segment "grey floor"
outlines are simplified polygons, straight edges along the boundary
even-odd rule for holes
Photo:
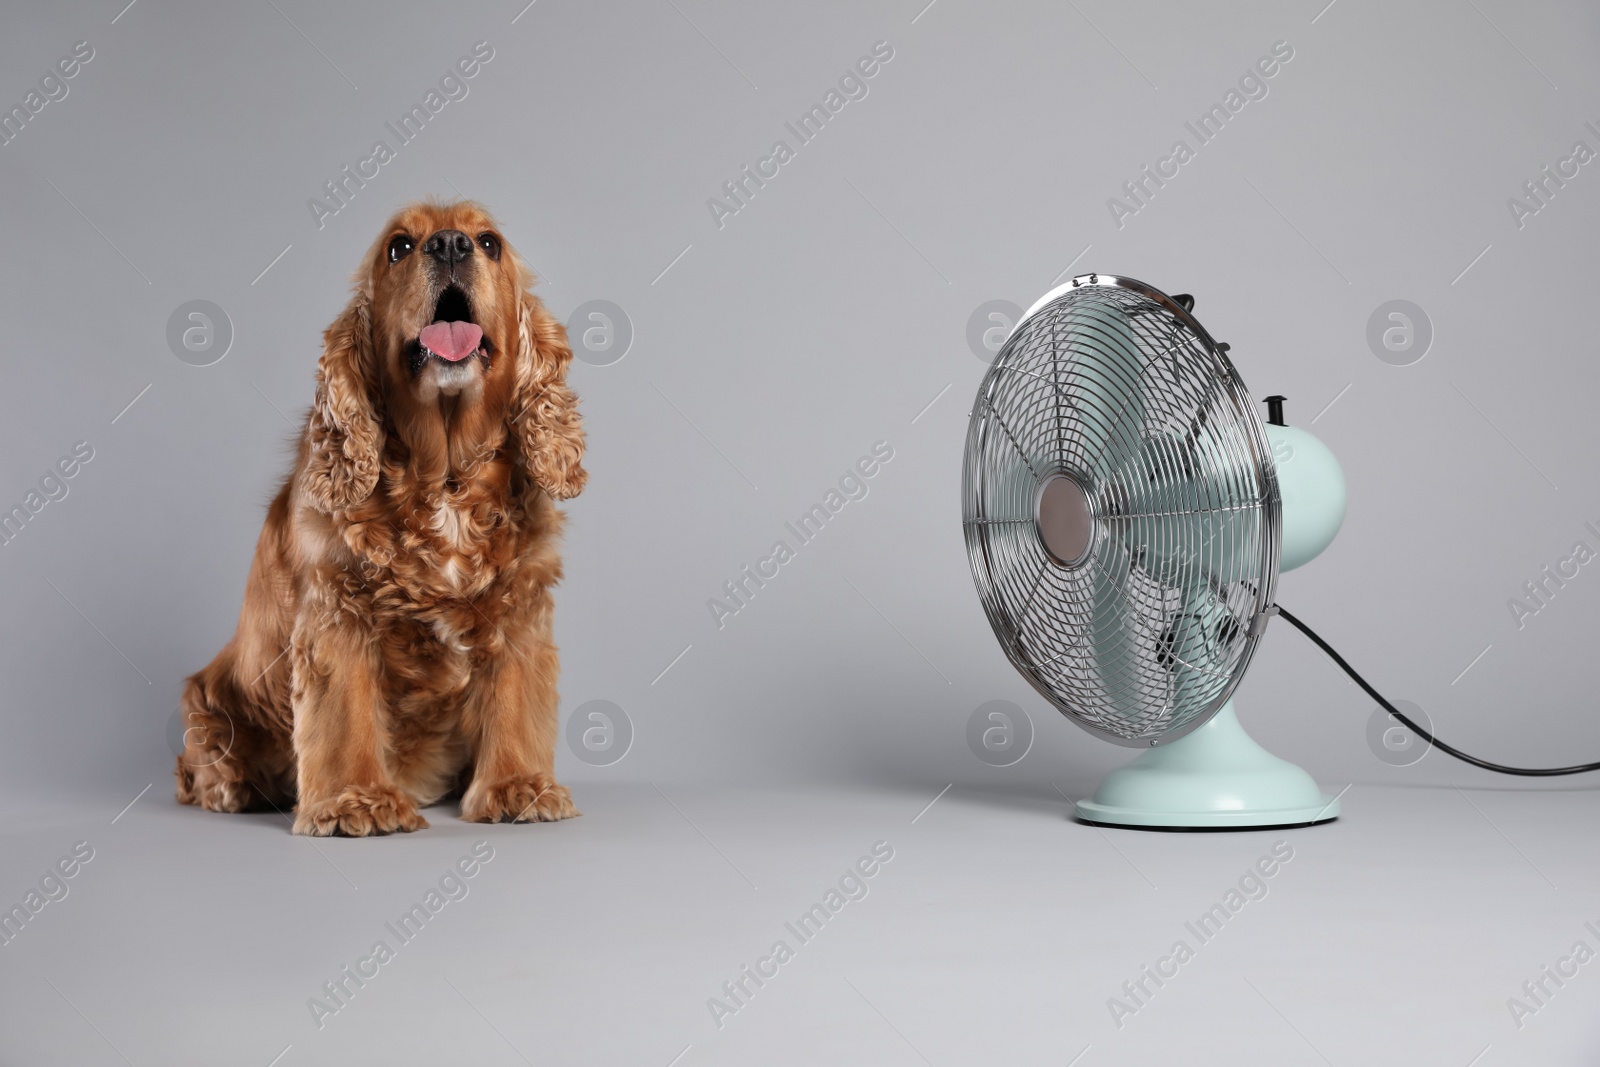
[[[575,790],[586,816],[560,825],[476,827],[457,821],[453,805],[430,809],[427,832],[364,841],[294,839],[278,815],[218,816],[176,806],[163,779],[122,813],[129,797],[7,804],[0,831],[7,908],[83,840],[94,853],[0,952],[0,1064],[638,1064],[655,1067],[725,1064],[1440,1064],[1448,1067],[1600,1063],[1600,966],[1572,958],[1577,943],[1600,948],[1600,858],[1592,848],[1600,791],[1351,787],[1338,823],[1283,832],[1189,835],[1100,830],[1070,822],[1063,797],[929,787],[923,792],[583,785]],[[739,1003],[722,991],[785,941],[789,957]],[[429,902],[441,875],[483,840],[493,857]],[[893,857],[832,901],[825,896],[873,846]],[[377,972],[336,1002],[321,987],[348,966]],[[815,903],[838,908],[806,941],[787,928]],[[416,903],[436,910],[404,943],[390,927]],[[1236,909],[1202,940],[1195,924],[1215,904]],[[1247,876],[1272,851],[1293,855],[1257,882]],[[393,950],[388,962],[359,964],[381,939]],[[1540,974],[1546,966],[1577,973],[1558,984]],[[1542,1005],[1521,988],[1543,979]],[[1162,963],[1182,940],[1190,958]],[[713,1018],[712,997],[735,1009]],[[1534,1010],[1513,1018],[1510,997]],[[1157,987],[1145,967],[1172,974]],[[1136,1001],[1122,987],[1144,979]]]

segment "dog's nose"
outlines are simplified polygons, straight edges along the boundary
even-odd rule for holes
[[[449,229],[436,232],[423,244],[422,249],[425,254],[445,265],[450,266],[472,254],[474,246],[470,238],[459,230]]]

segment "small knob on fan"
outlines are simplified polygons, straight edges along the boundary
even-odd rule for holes
[[[1264,398],[1268,408],[1267,422],[1271,425],[1282,426],[1287,425],[1284,418],[1283,404],[1288,398],[1282,395],[1274,395]]]

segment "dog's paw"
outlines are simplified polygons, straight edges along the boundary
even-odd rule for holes
[[[334,797],[320,800],[302,801],[297,808],[292,833],[310,836],[345,836],[358,837],[419,830],[429,827],[412,800],[395,788],[387,786],[350,786]]]
[[[514,776],[487,783],[475,780],[465,794],[462,804],[462,819],[475,822],[512,822],[555,821],[570,818],[581,814],[573,804],[568,789],[547,776],[535,774]]]
[[[200,806],[205,810],[228,813],[243,812],[249,807],[253,798],[252,790],[248,783],[226,775],[214,765],[192,766],[181,756],[177,759],[176,776],[178,780],[177,797],[180,803]]]

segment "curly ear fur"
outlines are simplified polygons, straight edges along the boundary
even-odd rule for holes
[[[585,450],[585,437],[575,395],[566,385],[566,373],[572,357],[564,325],[553,317],[538,298],[524,291],[519,301],[519,332],[516,389],[511,419],[530,478],[546,493],[557,500],[577,496],[586,484],[587,472],[581,465]]]
[[[328,514],[357,505],[371,495],[379,477],[382,432],[374,404],[375,384],[369,297],[359,292],[336,321],[324,332],[324,351],[319,361],[315,397],[307,429],[309,453],[304,470],[304,488],[318,509]]]

